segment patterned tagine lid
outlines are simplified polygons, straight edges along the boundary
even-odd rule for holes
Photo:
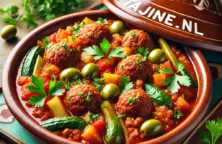
[[[182,43],[195,47],[203,48],[209,50],[218,51],[222,52],[222,0],[102,0],[103,4],[107,6],[110,11],[122,19],[138,27],[160,36]]]

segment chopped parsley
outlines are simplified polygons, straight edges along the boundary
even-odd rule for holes
[[[94,121],[102,118],[102,116],[98,114],[89,113],[89,117],[90,119],[89,123],[93,123]]]
[[[94,81],[94,85],[98,90],[102,90],[104,86],[101,84],[104,83],[105,79],[103,78],[95,78]]]
[[[191,81],[189,77],[185,75],[180,75],[176,74],[180,72],[185,68],[185,67],[183,63],[182,62],[178,62],[178,69],[177,73],[173,73],[173,71],[168,68],[164,67],[165,68],[161,69],[157,67],[157,71],[161,73],[170,74],[174,75],[173,76],[164,80],[164,84],[167,85],[168,85],[168,89],[170,90],[172,94],[176,93],[180,89],[180,85],[186,86],[187,87],[191,86]]]
[[[72,86],[71,86],[70,82],[67,82],[66,84],[66,88],[69,89],[71,89]]]
[[[78,79],[73,82],[76,84],[82,84],[84,83],[80,80],[82,79]]]
[[[38,93],[40,95],[38,96],[32,96],[30,100],[29,99],[29,103],[35,106],[36,107],[42,107],[44,104],[47,96],[57,96],[63,95],[63,94],[65,91],[66,90],[62,88],[64,85],[64,83],[59,81],[57,82],[56,80],[50,81],[49,86],[49,90],[48,95],[46,93],[44,87],[44,80],[43,78],[39,78],[33,75],[31,77],[32,82],[34,86],[28,86],[29,91],[34,93]]]
[[[63,43],[62,46],[62,47],[68,51],[70,54],[72,52],[72,48],[71,50],[67,45],[67,43]]]
[[[70,96],[66,98],[67,101],[71,101],[71,97]]]
[[[119,86],[120,89],[122,93],[127,92],[127,91],[132,89],[134,86],[133,82],[130,82],[130,77],[128,76],[122,76],[121,78],[121,82]]]
[[[135,97],[130,97],[129,100],[129,105],[132,106],[135,102],[135,101],[139,99],[139,94],[136,94],[138,95],[134,98]]]
[[[83,92],[79,92],[78,95],[78,96],[82,97],[83,96]]]
[[[136,35],[134,30],[131,34],[131,37],[135,37]]]
[[[75,41],[76,38],[74,36],[71,37],[73,42],[74,41]]]
[[[87,34],[90,38],[91,34],[89,31]]]
[[[72,28],[74,32],[74,35],[77,36],[79,35],[79,31],[81,30],[81,26],[79,25],[74,25]]]
[[[127,116],[125,114],[122,114],[118,115],[118,118],[125,118]]]
[[[90,97],[92,94],[92,92],[88,92],[86,99],[86,100],[88,103],[91,102],[91,98]]]
[[[116,48],[112,49],[112,50],[109,54],[109,51],[111,47],[111,46],[110,42],[106,39],[104,38],[102,42],[100,44],[101,50],[98,46],[94,45],[89,47],[84,48],[84,50],[87,54],[94,55],[95,55],[94,58],[94,60],[99,60],[101,58],[106,57],[110,59],[112,57],[116,57],[125,58],[125,52],[121,49],[120,48]]]
[[[149,52],[148,48],[144,48],[140,46],[137,51],[137,53],[144,57],[145,61],[146,60],[149,53]]]
[[[183,115],[183,113],[179,110],[175,109],[174,112],[174,118],[176,119],[180,119]]]
[[[96,22],[96,23],[105,24],[109,24],[108,20],[105,18],[103,18],[99,17]]]

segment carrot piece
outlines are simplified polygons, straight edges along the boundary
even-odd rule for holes
[[[74,36],[68,36],[68,44],[74,48],[76,48],[76,50],[79,46],[81,42],[80,39]]]
[[[160,73],[159,75],[159,73],[155,73],[154,75],[153,73],[153,84],[154,84],[158,87],[164,87],[164,80],[167,79],[167,75],[165,74]]]
[[[100,135],[93,125],[89,125],[91,126],[86,127],[82,135],[83,138],[91,143],[102,144],[102,139]]]
[[[117,84],[118,80],[118,75],[117,74],[105,73],[103,74],[105,82],[106,83],[108,84],[109,83]]]
[[[179,97],[176,102],[175,105],[176,109],[181,110],[183,112],[189,112],[191,110],[191,106],[190,105],[183,97]]]
[[[67,38],[69,35],[67,31],[63,29],[59,29],[56,35],[56,41],[58,42],[64,39],[68,39]]]
[[[160,66],[161,69],[165,67],[166,67],[174,71],[174,69],[170,61],[169,60],[167,61],[161,65]]]

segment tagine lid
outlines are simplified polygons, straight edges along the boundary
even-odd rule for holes
[[[120,18],[133,25],[137,27],[162,37],[191,46],[209,50],[222,52],[222,0],[102,0],[103,3],[109,10]]]

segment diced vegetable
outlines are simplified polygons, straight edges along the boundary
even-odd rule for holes
[[[41,69],[44,65],[45,63],[44,59],[40,56],[38,55],[35,65],[33,73],[33,75],[38,76],[40,73]]]
[[[83,138],[91,143],[100,144],[102,144],[102,139],[100,135],[96,129],[93,125],[89,125],[84,131],[82,135]]]
[[[164,39],[160,38],[158,42],[159,42],[160,47],[162,48],[166,55],[173,65],[176,70],[177,72],[178,70],[178,62],[179,62],[176,56],[173,52],[170,47],[166,42]],[[184,75],[186,75],[188,78],[189,76],[189,78],[191,82],[191,87],[193,88],[197,88],[198,86],[197,82],[194,79],[186,68],[185,67],[182,71],[181,69],[181,74]]]
[[[86,16],[80,24],[82,26],[83,26],[87,24],[92,24],[97,22],[87,17]]]
[[[41,124],[42,126],[50,131],[54,131],[63,130],[67,128],[74,129],[78,129],[83,130],[86,126],[87,125],[86,121],[80,118],[70,117],[55,117],[57,118],[53,118],[45,121]]]
[[[189,112],[191,110],[191,106],[190,105],[183,97],[179,97],[176,102],[175,105],[176,109],[181,110],[183,112]]]
[[[74,36],[68,36],[68,40],[67,43],[74,48],[76,48],[76,50],[79,46],[81,42],[80,39]]]
[[[153,73],[153,84],[154,84],[158,87],[164,87],[165,85],[164,84],[164,80],[168,79],[167,78],[167,75],[165,74],[160,73],[159,75],[159,73],[155,73],[154,75]]]
[[[110,101],[104,101],[101,106],[102,110],[103,113],[106,120],[107,126],[106,131],[105,140],[107,144],[120,144],[123,140],[124,135],[122,125],[121,127],[121,123],[117,115],[109,102]]]
[[[87,52],[82,52],[81,56],[81,60],[86,64],[93,62],[94,60],[93,61],[93,56],[89,54],[85,53]]]
[[[96,121],[92,124],[100,134],[101,135],[105,133],[106,129],[106,122],[102,119]]]
[[[64,39],[67,39],[69,35],[67,31],[64,29],[59,29],[56,35],[56,41],[58,42]]]
[[[100,59],[97,63],[97,65],[101,73],[106,72],[107,70],[111,71],[109,70],[113,69],[113,62],[112,58],[111,60],[104,58],[105,59]]]
[[[173,103],[172,100],[163,90],[156,86],[152,84],[145,84],[145,87],[146,93],[150,95],[153,101],[157,104],[161,106],[163,105],[169,107],[167,108],[171,108]]]
[[[132,49],[128,47],[122,47],[122,49],[125,53],[126,56],[130,56],[132,53]]]
[[[53,98],[46,103],[48,106],[52,111],[55,117],[59,117],[68,116],[68,114],[62,102],[58,96],[57,96]]]
[[[173,72],[174,69],[170,61],[169,60],[167,61],[159,66],[161,67],[159,68],[163,68],[166,67],[172,70]]]
[[[59,75],[60,71],[60,68],[55,65],[51,65],[45,69],[45,72],[50,75],[53,74]]]
[[[105,81],[105,83],[108,83],[106,84],[110,83],[117,84],[118,80],[118,75],[117,74],[105,73],[103,74]]]

